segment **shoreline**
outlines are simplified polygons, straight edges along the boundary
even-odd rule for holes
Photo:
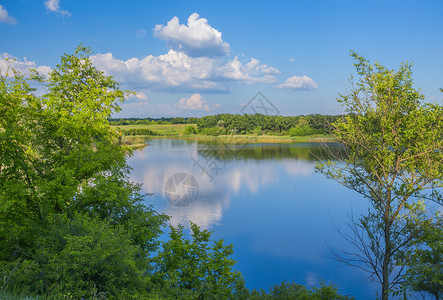
[[[321,135],[299,136],[295,137],[266,135],[259,136],[251,135],[226,135],[212,136],[196,134],[197,135],[168,135],[150,136],[144,135],[124,136],[125,140],[124,143],[134,150],[142,149],[147,146],[146,140],[153,139],[176,139],[189,140],[212,141],[216,141],[218,140],[234,144],[237,142],[260,143],[280,143],[284,144],[297,143],[333,143],[337,141],[330,135]]]

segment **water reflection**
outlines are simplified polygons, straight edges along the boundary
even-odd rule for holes
[[[128,162],[133,168],[131,179],[142,184],[145,191],[155,195],[147,200],[154,205],[155,209],[171,216],[171,224],[188,226],[191,221],[203,228],[214,230],[213,237],[233,244],[235,248],[234,257],[239,262],[237,268],[245,277],[248,288],[269,288],[272,284],[287,280],[309,285],[317,283],[321,279],[338,284],[343,292],[349,292],[359,299],[372,299],[373,289],[364,283],[364,275],[353,269],[346,269],[343,273],[343,266],[324,258],[329,255],[325,242],[333,248],[342,248],[343,242],[335,230],[333,224],[341,225],[352,211],[356,215],[366,211],[369,204],[358,195],[314,172],[315,160],[326,155],[320,144],[257,144],[241,145],[237,148],[220,144],[186,140],[151,140],[147,148],[135,152]],[[172,206],[164,196],[164,188],[168,178],[178,173],[189,173],[197,180],[199,189],[197,200],[185,207]],[[202,164],[210,157],[216,157],[222,168],[211,177],[195,164],[195,160]],[[340,147],[332,145],[336,155],[341,153]]]
[[[163,199],[162,203],[156,202],[156,206],[167,214],[171,216],[171,224],[175,225],[180,224],[187,226],[190,221],[204,228],[210,228],[214,225],[219,224],[223,216],[223,210],[228,208],[232,196],[238,196],[243,192],[254,196],[262,189],[273,184],[277,184],[282,177],[311,176],[314,172],[315,159],[326,154],[318,144],[294,144],[290,145],[264,144],[247,145],[233,151],[227,148],[225,144],[215,143],[209,143],[186,140],[161,140],[152,140],[146,148],[135,153],[128,163],[134,168],[130,175],[133,181],[143,183],[144,192],[156,194],[156,200]],[[176,173],[188,173],[195,177],[198,182],[199,191],[198,200],[185,207],[177,207],[167,202],[164,193],[165,183]],[[199,156],[214,157],[218,164],[223,167],[213,177],[193,163]],[[278,159],[278,164],[274,163]]]

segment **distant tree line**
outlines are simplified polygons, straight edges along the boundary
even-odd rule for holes
[[[194,117],[186,118],[182,117],[170,118],[158,118],[160,119],[149,118],[141,119],[137,118],[123,119],[109,119],[110,125],[132,125],[153,124],[197,124],[197,133],[216,136],[230,134],[251,134],[260,135],[264,134],[277,135],[303,136],[315,134],[327,134],[327,125],[336,121],[338,116],[314,114],[303,116],[273,116],[258,114],[249,115],[247,114],[242,115],[238,114],[218,114],[198,118]]]

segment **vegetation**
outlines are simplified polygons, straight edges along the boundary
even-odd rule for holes
[[[339,163],[330,161],[318,164],[317,170],[370,200],[371,208],[367,215],[351,222],[352,235],[345,235],[346,240],[356,247],[357,252],[353,253],[346,252],[336,255],[340,260],[368,271],[379,280],[382,290],[382,299],[386,299],[406,278],[405,267],[409,262],[401,259],[403,253],[412,253],[407,250],[414,244],[423,246],[422,242],[433,248],[432,236],[425,227],[428,222],[417,222],[417,214],[412,208],[417,199],[427,198],[442,204],[441,194],[436,193],[443,185],[443,110],[441,106],[421,102],[425,97],[413,88],[411,64],[402,64],[398,71],[390,70],[377,63],[373,65],[359,55],[352,53],[358,75],[356,83],[351,76],[350,82],[351,86],[349,95],[341,95],[339,101],[346,108],[346,114],[332,124],[332,133],[338,142],[346,146],[347,151],[346,158],[337,157]],[[423,289],[417,283],[421,280],[414,274],[425,262],[423,255],[417,254],[411,262],[409,273],[412,286],[416,289]],[[435,269],[429,269],[432,282],[441,273],[441,260]],[[429,276],[424,273],[419,271],[421,276]]]
[[[252,299],[256,300],[261,299],[304,299],[321,300],[325,299],[332,300],[338,300],[355,299],[352,297],[343,296],[338,293],[336,286],[331,285],[325,285],[322,281],[320,287],[321,288],[314,288],[311,290],[302,285],[297,284],[293,283],[282,282],[282,283],[271,288],[269,294],[262,290],[259,291],[255,290],[252,291],[248,299]]]
[[[188,126],[186,126],[184,132],[185,135],[196,134],[197,132],[194,126],[190,125]]]
[[[407,222],[421,228],[421,232],[412,242],[410,247],[400,253],[399,259],[403,265],[407,266],[407,270],[404,277],[403,288],[408,288],[414,291],[423,291],[432,295],[437,299],[441,299],[443,292],[443,219],[440,212],[432,213],[426,212],[423,202],[419,202],[409,207],[409,211],[413,211],[413,214],[409,214],[403,217],[409,220]]]
[[[193,127],[197,124],[196,133],[203,135],[215,136],[224,135],[258,135],[297,136],[305,136],[315,134],[327,134],[326,125],[337,119],[337,116],[316,115],[300,116],[271,116],[259,114],[249,115],[218,114],[199,118],[169,118],[153,119],[149,118],[143,119],[109,119],[110,124],[126,132],[129,130],[148,128],[157,131],[156,128],[164,128],[160,125],[189,124],[185,129]],[[155,132],[164,135],[179,134],[183,132]],[[140,134],[143,135],[155,135],[153,134]],[[168,128],[174,128],[173,125]]]
[[[331,149],[330,155],[338,159],[338,163],[329,161],[317,165],[319,171],[369,199],[372,207],[367,214],[350,223],[352,235],[343,236],[358,249],[356,253],[341,253],[336,256],[347,263],[367,270],[380,281],[383,299],[411,290],[428,292],[439,299],[443,281],[441,273],[442,239],[441,213],[430,214],[421,200],[430,199],[441,204],[443,200],[439,188],[443,187],[443,110],[439,105],[421,103],[423,97],[412,85],[410,65],[402,64],[398,71],[389,70],[379,64],[371,65],[368,61],[354,53],[359,78],[348,94],[339,99],[346,109],[346,116],[332,117],[315,115],[294,117],[222,114],[200,118],[175,118],[156,120],[109,120],[112,113],[117,112],[128,91],[122,91],[114,80],[94,68],[89,59],[90,50],[81,46],[71,55],[66,53],[47,79],[32,71],[30,79],[10,68],[0,75],[0,270],[1,274],[0,297],[8,299],[35,297],[42,299],[177,299],[350,299],[339,294],[335,286],[323,284],[310,290],[298,284],[285,282],[275,286],[269,291],[248,291],[240,273],[234,270],[233,247],[211,239],[211,233],[191,223],[191,236],[187,238],[183,227],[169,228],[169,239],[161,242],[159,237],[165,229],[168,218],[145,205],[145,197],[140,186],[128,181],[129,169],[125,162],[131,151],[125,139],[161,135],[160,126],[178,134],[233,135],[263,134],[301,136],[325,133],[324,123],[332,122],[332,135],[345,147]],[[244,151],[263,151],[271,156],[302,155],[308,159],[318,153],[277,153],[271,149],[264,148]],[[30,85],[32,79],[44,90],[36,92]],[[232,151],[218,155],[233,156]],[[126,126],[124,135],[118,128]]]
[[[37,92],[29,85],[31,81],[11,68],[0,74],[0,269],[2,276],[0,287],[0,297],[8,299],[26,298],[53,299],[197,299],[230,298],[247,299],[251,297],[240,274],[233,269],[235,261],[230,258],[234,249],[220,241],[211,241],[209,231],[201,231],[196,225],[191,225],[192,232],[190,240],[186,238],[182,227],[170,228],[170,238],[164,242],[159,240],[168,218],[145,205],[145,196],[141,192],[141,187],[128,181],[129,169],[125,161],[131,150],[122,142],[120,133],[111,127],[108,120],[111,114],[117,111],[127,92],[120,90],[116,82],[93,67],[89,59],[90,50],[81,46],[72,55],[65,54],[46,80],[33,71],[31,79],[36,80],[44,91]],[[343,299],[333,286],[325,286],[311,292],[293,284],[284,284],[275,288],[269,296],[264,292],[254,293],[254,299],[278,298],[282,295],[297,295],[303,291],[303,299],[319,299],[318,295],[337,295],[337,299]]]

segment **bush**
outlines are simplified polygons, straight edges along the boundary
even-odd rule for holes
[[[289,135],[292,136],[306,136],[314,134],[315,132],[313,129],[306,125],[302,126],[291,127],[289,130]]]
[[[186,135],[195,134],[197,133],[196,128],[194,126],[190,125],[191,126],[186,126],[184,130],[184,134]]]
[[[355,299],[352,297],[343,296],[338,293],[337,288],[333,285],[327,285],[323,282],[320,283],[320,288],[314,288],[311,290],[302,285],[294,283],[283,282],[279,285],[274,285],[270,290],[269,294],[262,290],[259,291],[255,290],[251,291],[249,299],[253,300],[270,299],[293,299],[320,300],[324,299],[333,300],[338,300]]]
[[[212,136],[217,136],[225,133],[226,131],[225,129],[214,127],[210,127],[212,128],[205,128],[200,131],[203,135],[204,134]]]

